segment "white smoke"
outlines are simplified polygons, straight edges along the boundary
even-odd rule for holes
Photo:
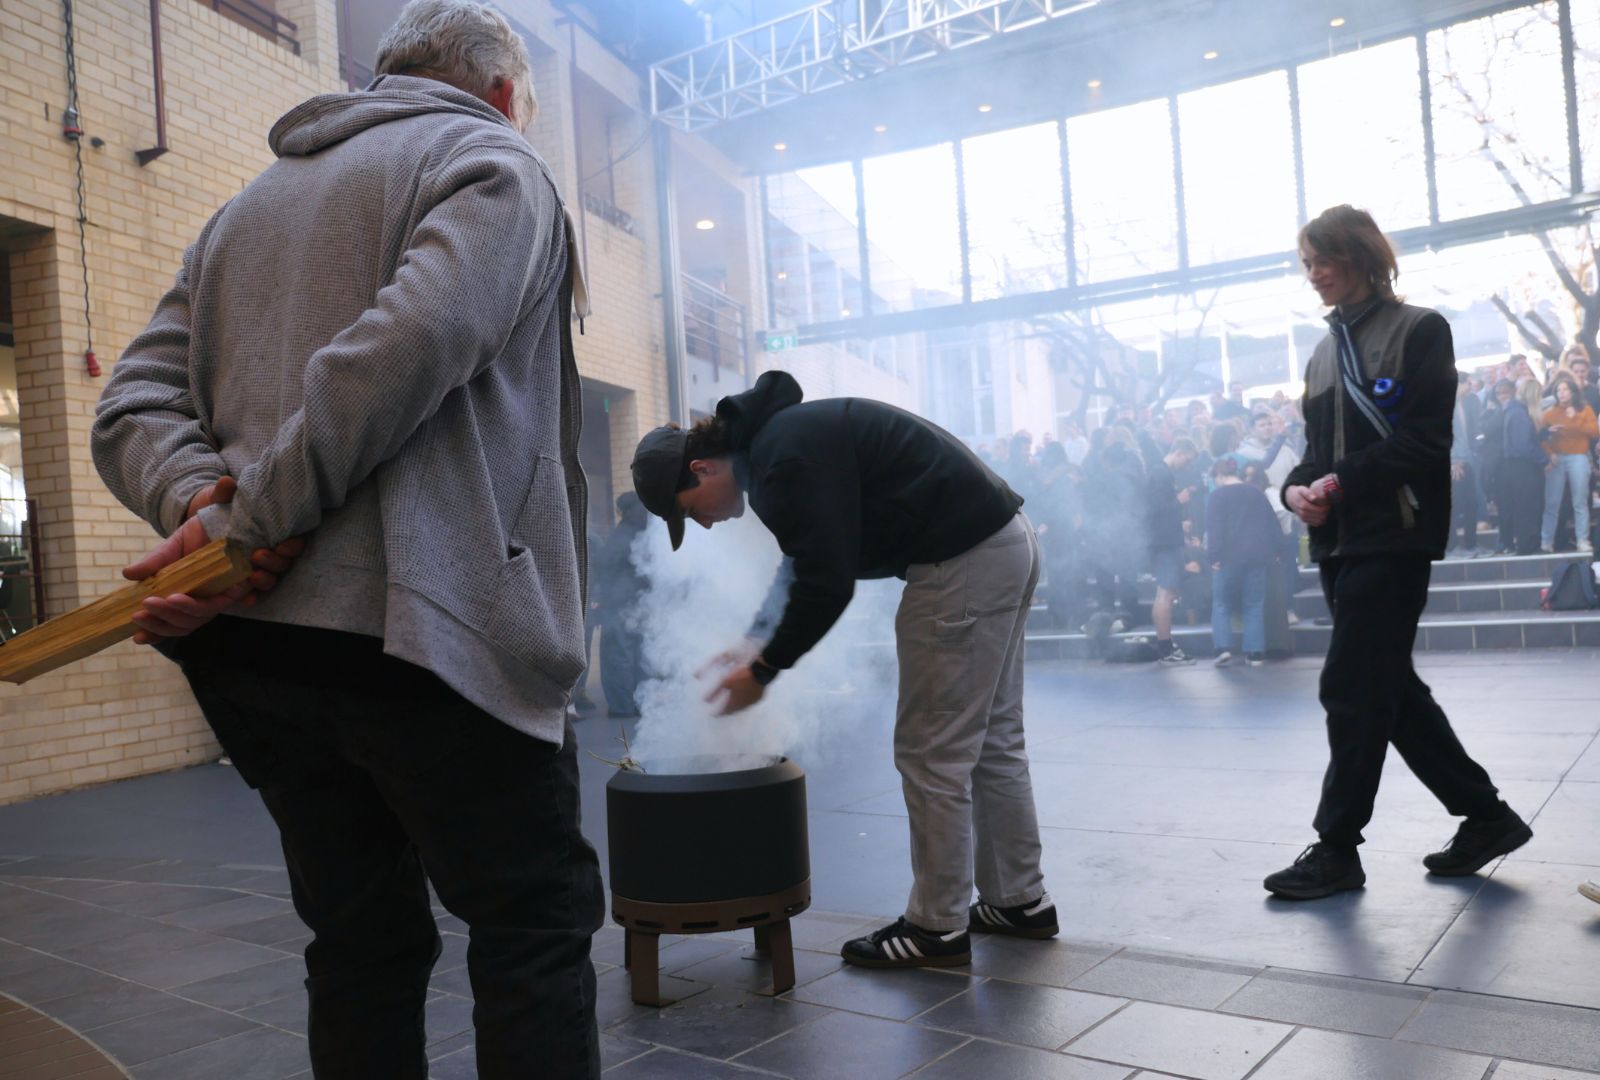
[[[697,679],[695,673],[728,648],[741,644],[783,561],[775,539],[753,514],[706,529],[690,528],[680,551],[672,552],[664,527],[647,528],[633,546],[634,563],[649,585],[637,608],[647,677],[635,694],[640,716],[630,755],[650,771],[661,771],[668,759],[726,759],[744,759],[787,755],[805,765],[825,759],[848,739],[861,708],[892,709],[893,698],[883,691],[894,686],[893,605],[900,583],[858,582],[855,601],[821,644],[770,685],[760,703],[734,716],[719,717],[707,698],[728,669],[715,667]]]

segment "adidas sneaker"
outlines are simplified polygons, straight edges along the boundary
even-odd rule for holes
[[[969,964],[971,959],[970,936],[966,930],[942,931],[925,930],[902,918],[866,937],[849,940],[841,950],[841,956],[847,963],[872,968],[942,967]]]
[[[1037,939],[1051,938],[1057,935],[1059,928],[1056,908],[1050,896],[1046,894],[1033,903],[1002,908],[980,901],[972,905],[969,912],[969,929],[974,932],[995,933]]]

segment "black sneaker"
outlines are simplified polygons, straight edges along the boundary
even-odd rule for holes
[[[870,968],[943,967],[965,965],[971,962],[970,934],[965,930],[941,932],[925,930],[902,918],[866,937],[849,940],[841,949],[841,956],[847,963]]]
[[[1337,892],[1364,887],[1366,878],[1358,855],[1355,851],[1345,852],[1319,841],[1307,847],[1291,866],[1266,877],[1263,884],[1268,891],[1286,899],[1307,900],[1325,897]]]
[[[1469,818],[1462,822],[1453,838],[1445,848],[1424,857],[1423,862],[1430,873],[1439,876],[1462,876],[1474,874],[1492,860],[1516,850],[1532,838],[1531,828],[1513,811],[1508,809],[1500,818],[1475,821]]]
[[[1192,664],[1196,661],[1183,651],[1176,643],[1172,643],[1165,653],[1158,658],[1157,663],[1168,666],[1183,666]]]
[[[980,900],[969,908],[969,930],[975,933],[994,933],[1036,939],[1054,938],[1059,932],[1057,912],[1050,895],[1046,894],[1033,903],[1006,907],[997,907]]]
[[[1264,653],[1256,652],[1247,654],[1247,662],[1248,666],[1255,667],[1261,666],[1265,663],[1266,657]]]

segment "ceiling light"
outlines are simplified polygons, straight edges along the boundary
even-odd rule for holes
[[[1102,84],[1101,80],[1097,79],[1092,79],[1087,82],[1087,87],[1091,90],[1097,90],[1101,88]]]
[[[1329,25],[1334,28],[1338,28],[1344,26],[1346,21],[1343,17],[1336,17],[1331,19]]]
[[[788,279],[788,272],[781,270],[776,273],[776,279],[782,281]]]
[[[851,313],[850,309],[846,308],[841,308],[840,313],[842,317],[849,317]]]
[[[781,141],[773,144],[773,149],[780,152],[787,150],[787,144]]]
[[[980,104],[977,108],[980,113],[987,113],[992,111],[992,105],[986,103],[984,104]]]
[[[1209,50],[1203,54],[1203,59],[1209,61],[1217,59],[1219,54],[1216,50]]]
[[[887,132],[888,128],[886,124],[876,124],[873,129],[875,133],[881,134]]]
[[[709,231],[715,228],[717,224],[712,220],[707,218],[703,218],[695,221],[695,228],[700,231]]]

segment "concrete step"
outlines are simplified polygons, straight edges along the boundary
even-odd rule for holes
[[[1425,614],[1420,623],[1415,648],[1420,651],[1448,651],[1548,647],[1600,647],[1600,611],[1566,612],[1520,611]],[[1030,630],[1025,637],[1029,659],[1089,658],[1088,642],[1085,634],[1046,630]],[[1331,626],[1320,626],[1310,619],[1291,628],[1295,655],[1325,655],[1331,636]],[[1214,654],[1210,626],[1174,626],[1173,639],[1192,656],[1208,658]],[[1139,636],[1154,637],[1153,627],[1145,626],[1128,630],[1116,636],[1125,639]]]
[[[1522,556],[1487,556],[1471,559],[1454,557],[1434,561],[1432,565],[1431,585],[1442,585],[1512,581],[1549,583],[1556,568],[1572,561],[1592,561],[1593,556],[1568,552]],[[1320,588],[1320,580],[1317,567],[1302,567],[1300,574],[1302,589]]]
[[[1460,584],[1431,585],[1425,614],[1492,613],[1530,612],[1539,610],[1543,592],[1548,588],[1548,580],[1530,581],[1476,582]],[[1308,589],[1297,593],[1294,599],[1294,610],[1300,618],[1308,620],[1329,615],[1328,607],[1321,589]]]

